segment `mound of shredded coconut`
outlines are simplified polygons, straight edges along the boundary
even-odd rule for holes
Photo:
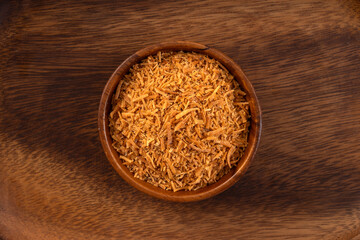
[[[217,181],[237,164],[246,149],[250,122],[249,104],[245,98],[245,94],[229,71],[217,61],[205,55],[191,52],[159,52],[155,55],[148,57],[131,68],[128,74],[122,78],[112,98],[112,110],[109,117],[110,132],[113,140],[113,147],[117,150],[124,165],[133,173],[135,177],[167,190],[177,191],[182,190],[196,190]]]

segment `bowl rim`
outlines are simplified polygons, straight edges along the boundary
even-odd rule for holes
[[[98,113],[98,128],[100,140],[107,159],[120,176],[133,187],[145,193],[154,197],[166,200],[178,202],[187,202],[203,200],[214,196],[224,191],[234,185],[246,171],[254,157],[260,141],[262,125],[261,109],[254,89],[251,83],[247,78],[241,68],[230,58],[221,52],[208,46],[193,42],[185,41],[176,41],[172,42],[166,42],[153,45],[144,48],[138,51],[123,61],[110,77],[105,86],[102,93]],[[247,147],[244,154],[237,164],[236,168],[232,168],[229,173],[225,175],[215,183],[194,191],[182,191],[174,192],[162,189],[151,184],[136,178],[133,175],[122,162],[112,144],[109,128],[108,116],[110,112],[112,96],[120,80],[129,70],[133,65],[150,55],[155,55],[159,51],[191,51],[207,55],[219,61],[235,78],[239,82],[241,87],[246,93],[246,97],[250,105],[251,121]]]

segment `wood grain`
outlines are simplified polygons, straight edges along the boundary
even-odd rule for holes
[[[5,239],[185,239],[191,237],[197,239],[351,239],[360,234],[360,51],[360,7],[358,1],[225,1],[184,1],[180,2],[158,1],[50,1],[18,1],[1,1],[0,9],[0,236]],[[239,64],[255,87],[263,112],[263,134],[256,157],[242,181],[216,197],[196,203],[172,203],[152,198],[136,190],[121,179],[108,163],[99,143],[97,129],[97,111],[102,89],[114,69],[128,56],[147,45],[174,40],[188,40],[212,46],[227,54]]]

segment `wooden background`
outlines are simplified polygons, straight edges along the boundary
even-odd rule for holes
[[[234,1],[230,0],[186,1],[31,1],[0,1],[0,238],[9,239],[224,239],[359,239],[360,229],[360,1]],[[255,87],[263,110],[263,134],[257,155],[245,176],[233,187],[214,198],[194,203],[175,203],[154,199],[134,189],[120,178],[107,161],[99,142],[97,128],[97,111],[102,89],[113,71],[127,57],[144,46],[170,40],[189,40],[209,45],[222,51],[239,63]]]

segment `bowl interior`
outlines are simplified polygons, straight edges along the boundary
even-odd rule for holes
[[[234,184],[244,174],[255,154],[259,141],[261,130],[261,112],[255,92],[250,82],[237,64],[224,54],[214,49],[201,44],[190,42],[174,42],[170,43],[163,43],[145,48],[137,52],[128,58],[117,68],[108,81],[103,91],[100,103],[98,121],[100,138],[103,148],[108,159],[112,165],[122,178],[137,189],[155,197],[167,200],[182,202],[202,200],[220,193]],[[232,168],[229,173],[225,175],[217,182],[195,191],[182,191],[174,192],[162,189],[134,177],[132,173],[122,164],[122,160],[119,159],[117,151],[112,146],[112,140],[110,135],[108,118],[111,108],[111,102],[112,96],[119,82],[122,78],[129,70],[131,66],[150,55],[156,54],[159,51],[181,51],[192,51],[207,55],[217,60],[226,67],[239,83],[241,87],[246,93],[246,98],[250,106],[251,122],[249,132],[248,145],[242,157],[235,167],[237,168]]]

